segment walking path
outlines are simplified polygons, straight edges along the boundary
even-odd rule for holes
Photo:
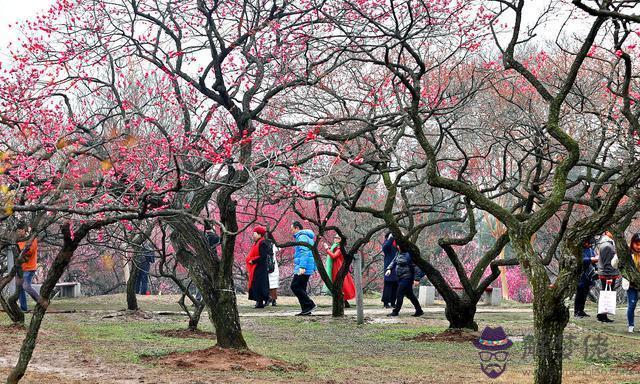
[[[246,312],[239,315],[242,317],[287,317],[294,316],[300,312],[299,310],[287,311]],[[511,308],[489,307],[479,307],[475,313],[532,313],[532,309],[528,308]],[[364,308],[364,316],[385,316],[392,310],[381,308]],[[442,306],[438,306],[434,307],[423,307],[424,313],[444,313],[445,308]],[[330,308],[322,308],[313,312],[313,316],[331,316],[332,312]],[[352,316],[356,316],[356,311],[354,307],[350,309],[345,309],[345,315]],[[413,312],[413,308],[407,308],[406,313],[409,314]]]

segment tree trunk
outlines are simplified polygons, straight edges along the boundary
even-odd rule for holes
[[[138,269],[133,259],[130,262],[130,270],[129,279],[127,282],[126,289],[127,309],[133,311],[139,310],[136,294],[136,282],[138,274]]]
[[[1,293],[4,289],[15,277],[16,271],[16,266],[8,274],[0,279],[0,304],[11,320],[15,323],[20,324],[24,324],[24,315],[21,310],[17,304],[18,295],[19,291],[17,286],[14,293],[5,300]]]
[[[539,384],[560,384],[562,380],[563,336],[564,329],[569,321],[569,311],[562,301],[554,298],[542,296],[538,299],[534,299],[534,333],[536,345],[535,352],[535,364],[534,383]]]
[[[445,311],[445,315],[449,323],[449,329],[469,329],[475,331],[479,329],[474,317],[476,312],[478,300],[472,300],[467,297],[463,297],[458,300],[451,300],[446,303]]]
[[[210,286],[204,287],[206,291],[203,294],[203,299],[208,307],[210,320],[214,326],[217,340],[217,346],[222,348],[243,349],[248,349],[247,345],[242,334],[237,306],[233,280],[230,276],[218,276],[212,287]]]
[[[14,384],[18,382],[23,377],[32,356],[43,317],[47,311],[38,303],[34,310],[28,330],[20,350],[18,362],[7,378],[7,384]],[[41,287],[40,294],[44,300],[49,301],[50,296],[56,284],[62,275],[69,263],[80,239],[77,238],[69,244],[65,244],[56,257]]]
[[[345,309],[344,300],[344,295],[342,289],[342,282],[334,281],[334,290],[332,293],[332,317],[344,317],[344,307]]]

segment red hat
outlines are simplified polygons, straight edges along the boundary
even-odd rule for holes
[[[265,227],[261,226],[257,226],[254,228],[254,232],[259,234],[260,235],[264,236],[266,233],[267,232]]]

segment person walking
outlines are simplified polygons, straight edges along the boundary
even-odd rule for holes
[[[48,306],[48,301],[42,298],[36,290],[32,286],[32,280],[37,269],[38,247],[38,242],[35,237],[28,245],[27,242],[30,229],[26,222],[22,221],[17,223],[16,231],[17,239],[17,247],[20,253],[19,259],[24,260],[20,265],[16,272],[15,283],[16,287],[19,292],[19,304],[22,311],[27,313],[28,309],[26,294],[30,295],[32,299],[46,309]]]
[[[291,284],[291,290],[298,299],[301,307],[301,312],[296,316],[304,316],[311,315],[312,311],[317,307],[315,303],[309,297],[307,293],[307,288],[309,279],[316,270],[316,266],[312,251],[308,246],[302,245],[296,245],[294,253],[294,274]],[[295,242],[308,244],[310,246],[314,245],[315,236],[311,230],[305,230],[300,222],[293,221],[291,228]]]
[[[215,231],[209,221],[204,221],[204,228],[205,232],[204,233],[211,251],[214,258],[218,258],[217,247],[221,241],[220,237]]]
[[[383,264],[385,273],[384,274],[382,300],[384,308],[391,308],[395,307],[396,297],[397,296],[398,280],[395,270],[391,270],[390,274],[386,274],[388,267],[397,254],[397,249],[395,244],[395,240],[392,233],[388,232],[385,237],[385,240],[382,246],[382,250],[384,255],[384,260]]]
[[[277,306],[277,293],[279,286],[279,268],[277,259],[276,255],[279,250],[275,243],[272,236],[269,233],[268,236],[269,240],[272,241],[272,249],[273,271],[269,272],[268,276],[269,284],[269,302],[273,306]]]
[[[148,241],[143,247],[142,253],[138,258],[138,267],[139,269],[136,278],[136,283],[135,285],[137,294],[146,295],[150,294],[149,287],[148,288],[149,280],[149,273],[151,266],[155,261],[155,255],[153,247]]]
[[[246,258],[246,263],[248,274],[248,299],[256,301],[255,308],[264,308],[269,298],[268,262],[272,249],[272,245],[270,241],[265,239],[266,229],[261,226],[255,227],[252,235],[254,243],[249,253]]]
[[[398,316],[403,304],[403,300],[405,296],[411,301],[415,308],[414,317],[422,316],[424,313],[417,298],[413,292],[414,279],[418,283],[423,274],[415,272],[415,267],[410,252],[400,244],[398,244],[398,253],[389,265],[385,273],[386,276],[390,275],[395,267],[398,280],[398,285],[396,301],[394,309],[388,316]]]
[[[590,288],[594,285],[594,277],[596,273],[595,267],[592,265],[598,261],[595,252],[593,248],[594,242],[592,238],[584,241],[583,244],[582,260],[583,268],[582,273],[578,282],[574,303],[574,317],[579,318],[589,317],[589,315],[584,311],[586,302]]]
[[[340,245],[341,241],[341,236],[337,233],[334,237],[334,242],[330,248],[326,243],[324,248],[332,261],[332,267],[331,278],[332,282],[335,282],[338,274],[344,263],[344,256],[342,253]],[[346,308],[350,308],[349,300],[355,299],[355,285],[351,275],[348,271],[343,281],[342,289]]]
[[[621,277],[615,259],[617,259],[616,250],[611,232],[605,231],[602,235],[599,242],[598,271],[599,278],[603,291],[608,286],[615,290],[615,281]],[[606,313],[597,315],[597,320],[606,323],[610,323],[614,320],[609,319]]]
[[[638,291],[640,287],[633,284],[629,284],[629,282],[626,283],[630,285],[627,288],[628,307],[627,310],[628,330],[629,334],[634,332],[635,325],[634,320],[635,316],[635,312],[638,300]],[[630,243],[630,249],[631,251],[633,264],[638,271],[640,271],[640,233],[635,233],[632,237]]]

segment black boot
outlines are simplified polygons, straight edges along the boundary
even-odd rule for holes
[[[264,308],[265,306],[263,302],[263,301],[259,300],[261,301],[257,301],[255,307],[253,307],[257,309],[260,308]]]
[[[597,320],[604,323],[610,323],[614,322],[613,320],[609,319],[607,315],[605,314],[598,314],[597,316]]]
[[[345,300],[344,305],[345,308],[350,308],[351,306],[348,301]]]
[[[271,306],[276,306],[276,301],[274,298],[271,302]]]

